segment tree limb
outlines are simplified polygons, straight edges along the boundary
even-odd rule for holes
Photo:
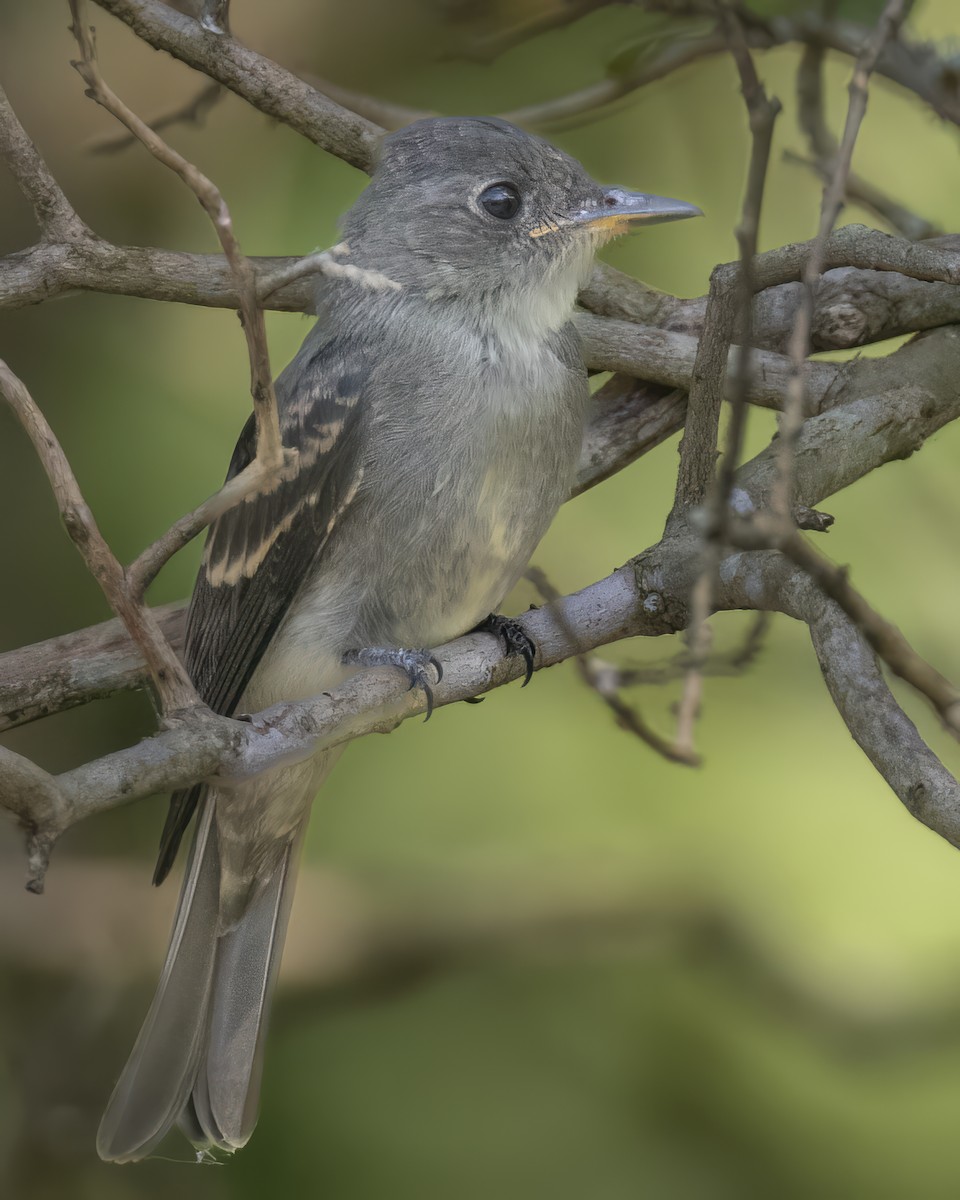
[[[886,0],[875,30],[865,41],[857,57],[849,86],[849,101],[843,134],[833,160],[832,172],[823,192],[819,228],[803,267],[801,278],[803,290],[789,344],[789,353],[793,369],[779,432],[780,474],[778,484],[771,498],[772,506],[786,529],[792,526],[794,448],[803,422],[810,410],[807,386],[807,360],[810,353],[815,287],[826,266],[825,246],[832,232],[844,201],[854,149],[868,103],[868,81],[886,45],[895,37],[906,11],[906,0]]]
[[[32,207],[45,242],[73,243],[92,236],[90,231],[78,216],[12,109],[4,91],[0,86],[0,153],[21,191]]]
[[[761,604],[771,611],[782,612],[806,624],[830,695],[852,736],[893,791],[916,818],[960,849],[960,785],[926,744],[889,689],[875,655],[856,625],[807,573],[773,551],[732,555],[724,565],[725,600],[738,608],[746,603]]]
[[[163,50],[231,90],[265,114],[283,122],[325,151],[366,172],[371,170],[382,128],[337,104],[275,62],[248,49],[228,35],[208,30],[198,21],[177,12],[159,0],[95,0],[98,5],[127,24],[137,36],[155,48]]]
[[[32,443],[49,481],[65,527],[114,612],[119,616],[145,660],[164,712],[172,713],[199,705],[199,699],[183,665],[165,639],[152,611],[130,585],[123,569],[105,541],[85,500],[63,450],[42,413],[23,384],[0,359],[0,389]]]

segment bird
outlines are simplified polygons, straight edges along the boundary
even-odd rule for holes
[[[209,530],[187,617],[185,662],[200,696],[216,713],[234,716],[325,692],[359,670],[392,665],[426,693],[428,711],[443,667],[431,649],[476,628],[498,635],[506,652],[524,657],[528,683],[537,650],[518,623],[497,613],[572,486],[590,395],[574,318],[576,297],[602,244],[634,227],[701,215],[692,203],[597,184],[579,162],[550,143],[498,118],[444,117],[421,120],[383,137],[372,179],[343,219],[336,259],[345,269],[319,278],[315,324],[275,385],[283,446],[296,451],[295,468],[220,515]],[[195,826],[168,952],[152,1005],[103,1115],[96,1147],[104,1161],[128,1162],[147,1157],[176,1124],[201,1153],[245,1146],[257,1122],[267,1020],[293,894],[298,856],[312,803],[341,750],[335,747],[240,782],[202,784],[172,795],[153,882],[163,882],[191,821]],[[256,424],[252,415],[239,435],[226,478],[237,476],[256,456]]]

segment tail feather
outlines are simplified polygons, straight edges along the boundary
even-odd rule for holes
[[[305,820],[270,878],[257,891],[237,924],[221,935],[220,864],[212,795],[204,802],[188,865],[167,957],[156,994],[133,1051],[108,1104],[98,1133],[97,1148],[102,1159],[121,1162],[145,1158],[177,1122],[193,1143],[234,1151],[247,1142],[256,1124],[267,1016],[280,962]]]
[[[131,1054],[110,1099],[98,1132],[97,1147],[101,1159],[128,1162],[145,1156],[168,1132],[188,1099],[203,1051],[216,950],[217,914],[219,903],[219,864],[213,824],[213,804],[208,802],[204,807],[191,850],[168,952],[156,993]]]
[[[280,962],[293,894],[304,822],[270,880],[258,890],[239,923],[219,938],[206,1048],[193,1095],[194,1110],[208,1141],[224,1149],[235,1150],[246,1144],[257,1121],[267,1019]]]

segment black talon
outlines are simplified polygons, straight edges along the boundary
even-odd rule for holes
[[[509,656],[520,656],[524,660],[525,668],[523,687],[527,686],[533,675],[537,647],[535,642],[525,631],[518,621],[492,612],[472,632],[489,632],[500,640],[505,652]]]

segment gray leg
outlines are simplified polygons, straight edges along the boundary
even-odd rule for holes
[[[343,656],[343,664],[364,667],[394,666],[403,670],[409,681],[409,691],[418,686],[423,690],[427,703],[427,721],[432,714],[433,704],[432,681],[426,668],[432,667],[438,684],[443,678],[443,668],[438,659],[428,650],[381,647],[367,647],[348,651]]]

